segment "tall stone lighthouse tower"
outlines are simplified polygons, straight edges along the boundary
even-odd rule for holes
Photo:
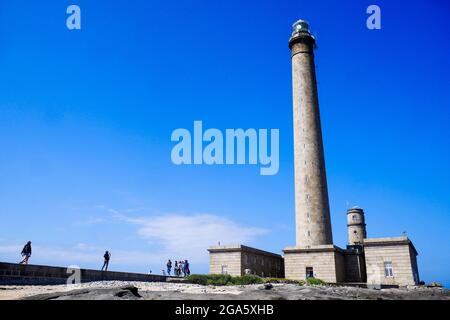
[[[314,59],[315,39],[310,32],[308,23],[300,19],[293,26],[293,31],[289,41],[292,57],[293,99],[295,179],[296,231],[296,246],[284,248],[285,278],[301,280],[312,277],[319,278],[331,283],[339,283],[345,281],[345,275],[343,251],[333,244],[323,145]]]
[[[320,245],[329,245],[333,243],[330,215],[323,145],[314,59],[315,39],[310,33],[309,25],[306,21],[300,20],[293,24],[293,31],[289,43],[292,55],[293,100],[295,175],[296,234],[296,241],[297,247],[308,247]]]

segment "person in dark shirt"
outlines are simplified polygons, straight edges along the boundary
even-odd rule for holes
[[[32,252],[31,241],[28,241],[26,245],[24,247],[21,253],[23,260],[19,263],[22,264],[28,264],[28,261],[31,256]]]
[[[184,265],[184,272],[185,276],[189,276],[190,274],[190,265],[188,261],[189,260],[185,260]]]
[[[172,263],[170,259],[169,259],[167,263],[167,273],[170,277],[172,267]]]
[[[106,251],[104,255],[104,263],[101,270],[102,272],[105,269],[106,272],[108,269],[109,262],[111,257],[111,253],[108,251]]]

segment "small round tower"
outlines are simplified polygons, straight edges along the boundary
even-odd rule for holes
[[[365,218],[363,209],[355,207],[347,210],[348,239],[349,245],[358,245],[362,244],[364,239],[367,237],[366,228]]]

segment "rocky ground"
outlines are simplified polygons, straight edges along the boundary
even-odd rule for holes
[[[79,285],[41,286],[0,286],[0,300],[16,300],[21,299],[44,300],[167,300],[319,300],[355,300],[359,299],[380,300],[450,300],[450,290],[435,288],[386,289],[379,290],[345,287],[339,287],[325,286],[321,287],[305,286],[300,286],[292,284],[274,284],[273,287],[261,285],[214,287],[215,286],[204,286],[182,283],[156,283],[122,282],[111,281],[113,282],[97,282]]]

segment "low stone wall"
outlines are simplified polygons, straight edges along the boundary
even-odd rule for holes
[[[24,265],[0,262],[0,285],[45,285],[66,284],[69,277],[73,275],[74,273],[73,269],[61,267],[57,267],[34,265]],[[154,282],[165,282],[168,280],[166,276],[119,272],[103,272],[98,270],[80,269],[80,278],[81,282],[108,281],[131,281]]]

